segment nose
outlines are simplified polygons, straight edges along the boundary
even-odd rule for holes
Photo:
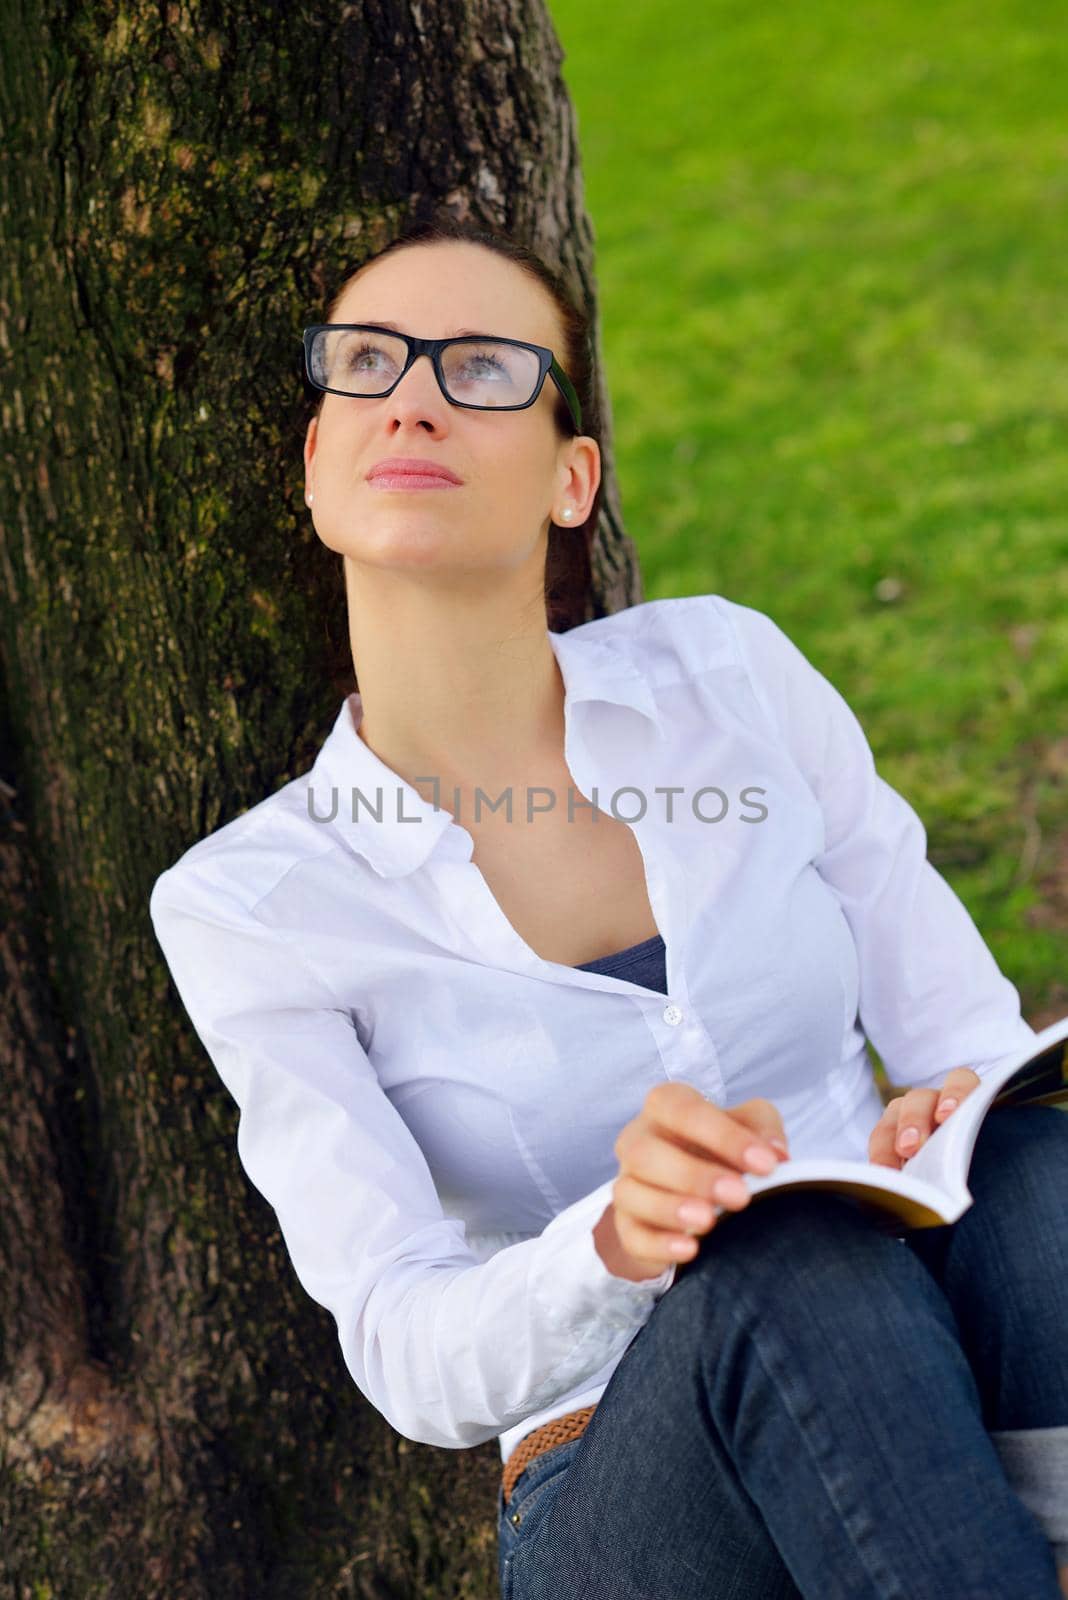
[[[436,432],[447,428],[450,406],[438,383],[431,358],[426,352],[422,352],[403,375],[392,392],[383,403],[390,408],[389,426],[396,425],[403,428],[424,427]]]
[[[419,404],[425,404],[427,400],[434,400],[447,407],[448,402],[437,379],[432,360],[429,354],[423,352],[418,356],[399,381],[389,399],[394,403],[403,395],[405,400]],[[415,373],[420,374],[416,382],[411,382]]]

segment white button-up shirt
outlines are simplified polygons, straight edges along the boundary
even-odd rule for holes
[[[882,1105],[864,1038],[871,1039],[893,1084],[935,1087],[958,1064],[984,1072],[1033,1039],[1013,984],[1003,976],[960,899],[926,858],[926,832],[913,808],[877,774],[865,734],[843,697],[765,613],[714,594],[650,601],[549,637],[565,686],[565,757],[579,804],[592,801],[634,827],[653,911],[666,946],[667,993],[540,958],[512,928],[472,859],[473,837],[447,804],[424,800],[358,737],[362,699],[348,695],[310,770],[192,846],[155,881],[149,906],[155,931],[192,1024],[240,1111],[236,1148],[250,1180],[274,1208],[299,1282],[336,1320],[342,1357],[359,1390],[405,1438],[456,1449],[498,1438],[504,1461],[528,1430],[599,1398],[624,1350],[674,1279],[675,1267],[639,1284],[609,1273],[592,1241],[618,1171],[612,1144],[657,1082],[683,1080],[724,1108],[761,1095],[779,1107],[794,1157],[832,1155],[863,1160]]]

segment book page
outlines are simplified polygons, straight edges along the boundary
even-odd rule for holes
[[[1031,1047],[985,1076],[941,1126],[936,1128],[917,1152],[900,1170],[939,1188],[956,1201],[969,1195],[965,1182],[978,1132],[986,1115],[997,1114],[998,1105],[1013,1103],[1052,1103],[1056,1094],[1068,1102],[1068,1018],[1063,1018],[1038,1033]]]

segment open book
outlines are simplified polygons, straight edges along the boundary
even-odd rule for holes
[[[784,1160],[770,1176],[740,1173],[753,1197],[779,1189],[833,1189],[853,1197],[880,1228],[898,1235],[911,1228],[938,1226],[955,1222],[974,1202],[966,1181],[977,1136],[987,1114],[1004,1105],[1040,1104],[1064,1106],[1068,1115],[1068,1020],[1067,1016],[1037,1033],[1031,1044],[982,1078],[980,1084],[969,1092],[944,1123],[936,1126],[917,1152],[899,1170],[866,1161],[819,1157]]]

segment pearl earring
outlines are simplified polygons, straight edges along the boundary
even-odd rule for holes
[[[569,518],[573,515],[573,511],[571,507],[563,509],[562,515],[565,519]]]
[[[313,493],[308,493],[306,497],[307,503],[310,507],[313,501]]]

